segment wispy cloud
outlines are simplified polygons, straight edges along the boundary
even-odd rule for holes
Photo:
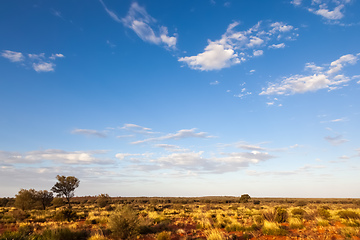
[[[124,124],[123,126],[118,129],[121,129],[126,130],[132,132],[142,134],[153,134],[156,132],[153,132],[151,128],[149,128],[141,126],[134,124]]]
[[[16,52],[8,50],[3,50],[1,56],[8,59],[12,62],[15,62],[22,63],[23,66],[30,66],[37,72],[51,72],[55,70],[55,66],[56,66],[54,62],[56,58],[62,58],[66,57],[62,54],[51,54],[51,56],[47,58],[45,57],[45,53],[35,54],[28,54],[26,55],[20,52]]]
[[[241,63],[252,57],[261,55],[265,52],[259,48],[264,48],[270,45],[274,45],[276,41],[279,41],[283,39],[288,40],[294,39],[297,37],[296,30],[293,26],[280,22],[267,23],[259,22],[254,26],[247,30],[243,31],[238,31],[234,29],[240,24],[237,21],[228,26],[226,31],[219,40],[214,41],[208,40],[208,44],[205,48],[203,52],[197,55],[179,58],[178,61],[186,63],[191,69],[195,69],[203,71],[219,70],[225,68]]]
[[[337,135],[333,137],[329,136],[324,137],[324,139],[330,143],[331,144],[335,146],[340,145],[349,141],[350,140],[344,139],[342,135]]]
[[[348,77],[340,73],[344,66],[349,64],[353,65],[357,63],[360,54],[352,55],[354,54],[347,54],[332,62],[329,66],[325,65],[322,67],[317,66],[313,63],[306,63],[305,70],[311,71],[311,75],[296,75],[284,78],[281,82],[277,83],[269,83],[268,87],[263,89],[260,95],[289,95],[293,94],[309,92],[310,91],[314,92],[323,89],[328,89],[329,91],[341,88],[354,78],[352,77]]]
[[[46,149],[48,150],[32,151],[24,153],[12,152],[0,151],[0,164],[2,165],[24,164],[29,164],[38,163],[46,161],[51,161],[55,163],[68,164],[109,164],[114,162],[108,159],[104,159],[96,158],[95,155],[101,155],[106,153],[107,151],[103,150],[87,151],[72,151],[72,152],[56,149]]]
[[[158,45],[164,46],[169,49],[176,49],[177,37],[176,33],[172,36],[169,35],[167,27],[158,25],[156,19],[149,15],[144,7],[142,7],[136,2],[132,3],[127,15],[123,18],[118,17],[118,15],[113,11],[109,10],[103,1],[99,0],[110,17],[115,21],[121,23],[125,26],[133,30],[143,41],[152,43]]]
[[[154,158],[144,161],[139,160],[136,165],[129,166],[132,170],[143,171],[158,171],[163,169],[180,170],[190,171],[195,174],[221,174],[229,172],[235,172],[248,167],[252,164],[257,164],[261,162],[269,160],[276,157],[264,152],[253,151],[249,152],[239,152],[221,153],[217,156],[209,158],[204,157],[204,151],[200,151],[198,152],[173,153],[158,158]]]
[[[155,147],[163,148],[164,149],[170,152],[184,152],[189,151],[189,149],[185,149],[180,147],[180,146],[168,144],[156,144]]]
[[[148,142],[158,141],[167,140],[171,140],[169,139],[176,140],[186,138],[211,138],[214,136],[210,136],[205,132],[196,132],[196,128],[192,128],[194,129],[184,129],[172,134],[168,134],[163,136],[151,138],[146,139],[133,142],[131,143],[134,144],[138,144]]]
[[[94,136],[98,137],[103,138],[107,137],[106,133],[95,130],[89,129],[75,129],[70,133],[75,134],[77,134],[90,136]]]

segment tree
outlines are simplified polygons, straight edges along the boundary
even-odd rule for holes
[[[15,197],[15,205],[16,207],[21,209],[22,210],[28,210],[34,208],[37,202],[36,193],[37,192],[33,189],[28,189],[30,190],[25,189],[21,189]]]
[[[58,181],[52,188],[51,191],[57,193],[57,196],[60,197],[64,196],[66,199],[69,206],[70,207],[71,207],[70,202],[70,197],[71,199],[74,195],[74,193],[75,189],[79,186],[80,180],[73,176],[68,176],[68,177],[57,175],[56,177]]]
[[[251,198],[249,194],[244,194],[242,195],[241,195],[240,199],[240,203],[247,203]]]
[[[37,199],[41,204],[44,211],[48,205],[49,206],[50,206],[52,202],[53,198],[53,193],[46,190],[39,190],[41,191],[37,191],[36,194]]]
[[[99,207],[103,207],[107,206],[111,199],[109,195],[107,194],[100,194],[97,199],[96,201]]]

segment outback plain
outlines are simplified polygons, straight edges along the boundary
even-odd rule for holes
[[[16,198],[2,198],[0,204],[0,240],[17,239],[56,239],[60,240],[71,239],[87,240],[126,239],[155,239],[159,240],[182,239],[207,239],[211,240],[232,239],[360,239],[360,199],[306,199],[284,198],[251,198],[248,194],[244,194],[239,197],[201,197],[191,198],[141,197],[109,197],[106,193],[98,196],[75,197],[71,198],[70,205],[66,202],[66,198],[54,198],[44,207],[38,202],[31,205],[28,201],[22,208]]]

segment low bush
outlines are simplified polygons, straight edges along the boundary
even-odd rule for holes
[[[162,231],[164,232],[160,232],[158,235],[157,233],[156,240],[170,240],[171,238],[171,232],[166,231]]]
[[[360,219],[360,215],[357,213],[353,211],[349,210],[342,210],[344,211],[340,211],[339,210],[338,215],[340,218],[349,220],[350,219]]]
[[[87,240],[89,236],[88,232],[84,230],[77,231],[73,231],[68,228],[63,228],[47,229],[42,232],[42,234],[37,236],[37,239],[34,235],[34,239],[41,240]]]
[[[274,220],[279,223],[283,223],[287,221],[288,215],[287,210],[283,208],[277,208],[275,214],[275,218]]]
[[[225,240],[225,238],[223,234],[217,229],[213,229],[206,231],[205,234],[207,240]]]
[[[303,217],[304,217],[307,212],[303,209],[299,208],[296,208],[292,210],[291,213],[293,216],[302,218]]]
[[[134,237],[138,234],[139,230],[139,220],[137,215],[135,211],[131,209],[127,206],[122,207],[124,208],[119,208],[117,209],[110,215],[109,220],[109,227],[111,231],[115,238],[125,239],[129,239]]]
[[[264,224],[262,228],[262,233],[266,235],[286,235],[287,233],[287,231],[281,227],[278,223],[266,221],[264,221]]]
[[[61,211],[56,213],[54,217],[54,220],[59,221],[63,221],[67,220],[68,222],[76,220],[78,217],[75,211],[74,211],[70,209],[65,209]]]

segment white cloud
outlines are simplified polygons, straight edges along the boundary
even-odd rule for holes
[[[330,122],[343,122],[348,121],[348,119],[344,117],[342,118],[330,120]]]
[[[336,7],[332,11],[328,10],[326,5],[322,4],[321,6],[320,4],[320,9],[314,11],[313,9],[309,9],[310,12],[314,12],[314,13],[323,17],[329,20],[335,20],[342,19],[344,16],[342,12],[340,11],[345,7],[342,4]]]
[[[250,152],[242,152],[220,153],[220,155],[209,158],[204,157],[204,151],[200,151],[198,152],[174,153],[157,158],[151,159],[150,161],[136,164],[131,167],[134,169],[144,171],[157,171],[162,169],[166,169],[191,171],[195,174],[201,173],[206,174],[212,173],[219,174],[238,171],[242,169],[250,166],[250,164],[254,164],[274,158],[275,157],[265,152],[252,151]]]
[[[323,138],[331,144],[335,146],[342,144],[349,141],[350,140],[344,139],[342,135],[338,135],[334,137],[328,136],[327,136]]]
[[[100,132],[96,130],[88,129],[75,129],[70,133],[75,134],[80,134],[84,135],[93,136],[104,138],[106,137],[106,134],[104,132]]]
[[[256,71],[256,70],[253,69],[248,72],[253,73]]]
[[[254,56],[259,56],[263,55],[263,50],[254,50],[253,53]]]
[[[43,62],[39,63],[33,63],[33,69],[37,72],[47,72],[54,71],[54,67],[57,66],[53,63]]]
[[[273,44],[268,47],[274,49],[284,48],[285,46],[285,44],[284,43],[280,43],[278,44]]]
[[[303,0],[292,0],[290,3],[296,6],[297,6],[301,5],[302,1]]]
[[[53,60],[55,60],[57,58],[62,58],[66,57],[62,54],[52,54],[49,58]]]
[[[203,52],[193,56],[182,57],[177,60],[186,63],[190,68],[203,71],[219,70],[225,68],[241,63],[254,56],[258,56],[263,54],[263,50],[259,49],[261,47],[265,47],[268,45],[274,45],[273,41],[279,41],[284,38],[287,39],[292,39],[296,36],[294,27],[290,25],[287,25],[281,22],[265,23],[259,22],[255,25],[247,30],[243,31],[236,31],[235,29],[239,24],[237,21],[229,25],[226,31],[219,40],[214,41],[208,40],[208,44],[205,48]]]
[[[55,66],[54,60],[57,58],[62,58],[66,57],[62,54],[52,54],[48,59],[45,57],[45,53],[35,54],[27,54],[27,59],[24,54],[20,52],[16,52],[8,50],[4,50],[2,54],[0,55],[8,59],[12,62],[22,62],[22,66],[26,66],[30,65],[36,72],[50,72],[55,70]]]
[[[157,144],[154,146],[161,148],[163,148],[168,151],[173,152],[183,152],[188,151],[190,150],[186,149],[180,147],[176,145],[166,144]]]
[[[210,85],[218,85],[220,82],[216,80],[217,81],[211,82],[210,81]]]
[[[302,1],[298,0],[294,0],[290,2],[295,6],[299,6],[301,5],[310,12],[314,14],[318,15],[324,18],[327,22],[334,23],[341,23],[338,21],[342,19],[346,16],[344,14],[345,10],[345,6],[351,2],[351,0],[336,0],[332,1],[322,0],[312,0],[310,4],[302,4]]]
[[[241,142],[243,143],[238,143],[237,146],[238,148],[246,150],[255,151],[266,151],[266,149],[258,145],[254,145],[246,143],[245,143]]]
[[[210,42],[208,46],[206,47],[204,52],[199,54],[195,56],[178,58],[180,59],[178,61],[187,63],[190,68],[205,71],[214,70],[218,70],[229,67],[232,65],[240,63],[241,61],[238,56],[235,52],[231,47],[227,47],[221,44],[214,42]]]
[[[127,16],[123,18],[119,18],[116,13],[108,9],[102,0],[99,0],[103,6],[105,10],[114,21],[121,23],[125,26],[131,29],[144,41],[152,43],[158,45],[163,45],[168,48],[176,49],[177,38],[177,34],[172,35],[174,36],[169,36],[167,27],[163,26],[158,26],[155,19],[147,13],[146,9],[140,6],[139,6],[137,2],[133,2],[128,12]]]
[[[194,128],[192,129],[186,129],[180,130],[176,133],[172,134],[168,134],[164,136],[157,137],[151,138],[146,139],[133,142],[131,143],[134,144],[138,144],[148,142],[158,141],[165,140],[169,140],[171,139],[176,140],[186,138],[211,138],[214,136],[210,136],[205,132],[201,132],[195,133],[196,129]]]
[[[264,42],[264,40],[260,38],[255,36],[251,36],[250,39],[249,43],[246,46],[250,48],[252,48],[262,45]]]
[[[111,163],[112,161],[101,159],[95,158],[94,155],[103,154],[107,152],[103,150],[91,151],[78,151],[68,152],[63,150],[53,149],[49,149],[47,150],[35,151],[31,151],[23,154],[21,153],[0,151],[0,164],[6,164],[4,165],[12,164],[10,165],[19,163],[28,164],[37,163],[45,161],[52,161],[56,163],[73,164],[99,164],[97,163],[106,164]]]
[[[120,160],[124,160],[126,157],[133,156],[145,156],[148,154],[139,154],[123,153],[117,153],[115,156],[116,158]]]
[[[297,75],[286,77],[279,83],[269,83],[269,86],[260,93],[260,95],[287,95],[299,93],[303,93],[311,91],[316,91],[322,89],[334,90],[340,88],[352,79],[348,77],[339,73],[346,64],[356,64],[359,54],[356,55],[348,54],[341,57],[337,60],[332,62],[326,72],[323,67],[319,67],[312,63],[307,63],[305,67],[306,70],[310,70],[315,73],[308,75]]]
[[[124,126],[119,128],[122,129],[136,133],[145,134],[154,134],[154,131],[153,133],[151,128],[149,128],[145,127],[134,124],[124,124]]]
[[[8,59],[12,62],[21,62],[25,60],[25,59],[24,55],[20,52],[18,52],[7,50],[3,50],[3,54],[2,52],[1,56]]]

